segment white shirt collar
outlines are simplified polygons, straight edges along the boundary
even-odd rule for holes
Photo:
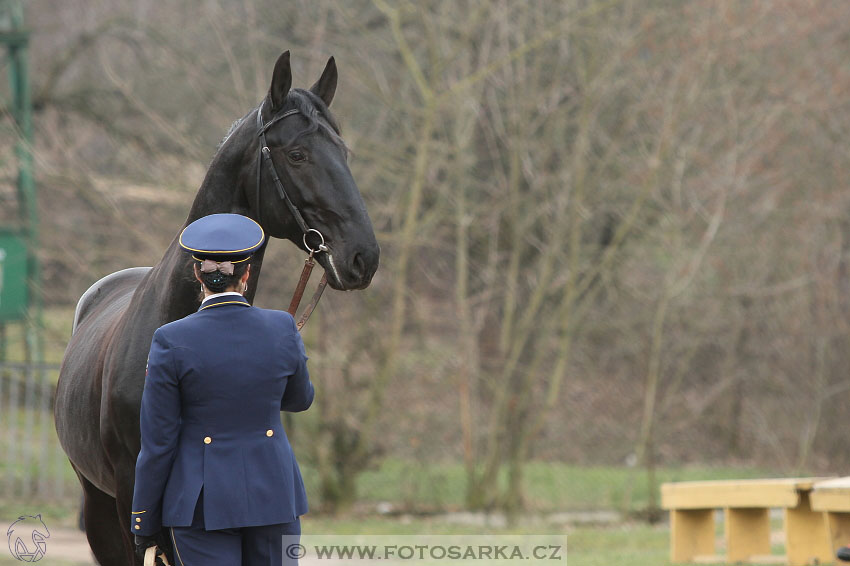
[[[230,295],[237,295],[241,297],[243,296],[241,293],[233,291],[229,291],[231,292],[225,292],[212,294],[208,296],[203,299],[202,304],[210,300],[211,299],[218,297]]]

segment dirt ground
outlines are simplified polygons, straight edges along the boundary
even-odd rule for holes
[[[84,533],[72,528],[50,528],[50,536],[47,540],[47,549],[43,558],[37,562],[46,566],[96,566],[90,550]],[[9,552],[7,548],[1,548],[0,553],[0,566],[19,565],[23,563],[16,560]],[[4,541],[3,547],[7,546]]]

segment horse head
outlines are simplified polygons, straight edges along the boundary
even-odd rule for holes
[[[317,249],[316,258],[328,274],[328,283],[337,290],[361,289],[368,286],[378,266],[379,248],[364,202],[347,163],[347,149],[340,135],[339,127],[329,109],[337,86],[337,71],[334,59],[330,58],[319,80],[308,90],[291,88],[292,77],[288,50],[280,56],[275,65],[270,89],[257,111],[258,168],[256,202],[257,215],[269,236],[290,240],[303,249]]]

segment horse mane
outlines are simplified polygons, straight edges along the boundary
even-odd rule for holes
[[[244,120],[244,116],[234,121],[231,125],[227,133],[221,140],[216,147],[217,152],[221,147],[229,138],[232,134],[242,122]]]

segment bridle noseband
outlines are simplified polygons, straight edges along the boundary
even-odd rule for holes
[[[295,315],[315,263],[314,255],[319,252],[330,253],[323,236],[318,230],[309,227],[298,209],[287,194],[275,167],[266,138],[266,131],[279,121],[289,116],[300,113],[297,109],[291,109],[274,118],[265,125],[262,117],[263,101],[257,109],[257,126],[258,136],[260,140],[257,167],[256,202],[256,213],[259,221],[261,213],[261,205],[260,201],[261,187],[262,161],[267,164],[279,196],[284,201],[302,232],[302,239],[305,247],[309,253],[288,310],[291,315]],[[296,325],[299,330],[305,325],[318,302],[327,284],[327,272],[322,278],[317,289]],[[312,248],[307,241],[307,235],[314,232],[319,238],[319,243],[316,248]]]

